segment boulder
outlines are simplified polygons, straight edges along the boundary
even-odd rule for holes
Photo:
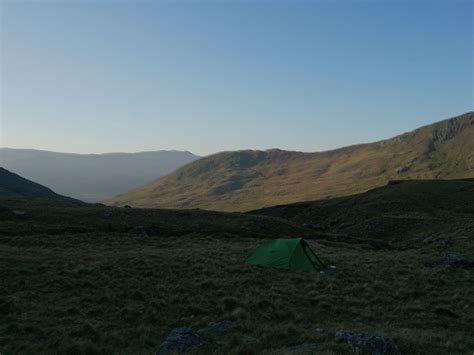
[[[133,228],[131,228],[128,232],[128,234],[132,235],[139,236],[147,237],[148,235],[147,230],[142,226],[137,226]]]
[[[193,330],[189,327],[181,327],[179,328],[174,328],[167,337],[161,346],[157,354],[157,355],[161,355],[179,353],[184,353],[189,350],[195,348],[202,346],[207,344],[209,342],[203,336]]]
[[[370,355],[399,354],[401,354],[399,348],[391,338],[384,336],[366,332],[356,332],[345,330],[339,330],[335,335],[337,341],[346,341],[349,345],[353,353],[359,354]]]
[[[108,209],[104,211],[103,216],[105,218],[109,218],[113,216],[113,211],[110,209]]]

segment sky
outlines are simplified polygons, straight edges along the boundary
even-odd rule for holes
[[[0,0],[1,69],[0,102],[0,146],[82,153],[127,152],[169,149],[186,150],[201,155],[227,150],[276,148],[301,151],[318,151],[388,138],[424,125],[473,110],[473,2],[469,0],[350,0],[278,1],[263,0],[221,1],[152,1],[88,0],[24,1]]]

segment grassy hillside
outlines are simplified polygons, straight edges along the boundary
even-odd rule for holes
[[[338,240],[342,239],[355,243],[364,243],[376,249],[398,249],[402,250],[420,244],[422,236],[430,236],[435,239],[440,235],[454,230],[461,219],[465,219],[470,224],[474,215],[474,179],[463,179],[461,180],[406,180],[392,181],[386,186],[374,189],[364,193],[350,196],[318,201],[297,203],[289,205],[281,205],[248,212],[251,215],[264,215],[283,219],[316,231],[321,234],[321,238]]]
[[[33,180],[59,193],[89,202],[96,202],[142,185],[174,170],[198,158],[190,152],[180,151],[156,151],[133,153],[82,154],[63,153],[26,149],[20,149],[0,148],[0,165],[9,170]]]
[[[206,157],[191,163],[160,179],[124,194],[107,200],[106,203],[114,205],[129,205],[141,207],[198,208],[228,211],[244,211],[279,204],[348,195],[369,190],[395,179],[448,179],[474,177],[474,113],[470,112],[458,117],[436,123],[390,139],[374,143],[352,146],[332,151],[317,153],[288,152],[279,150],[226,152]]]
[[[474,347],[472,328],[474,317],[472,268],[454,267],[429,267],[425,264],[437,260],[448,253],[459,253],[474,259],[474,181],[397,182],[357,196],[267,209],[246,214],[209,212],[197,210],[166,210],[111,208],[103,206],[0,198],[0,204],[27,211],[28,218],[16,216],[5,211],[0,214],[0,353],[155,353],[172,327],[187,326],[199,329],[213,322],[228,319],[234,323],[228,331],[211,336],[210,345],[200,349],[200,353],[269,354],[285,354],[290,344],[317,343],[317,353],[334,354],[349,353],[349,345],[335,341],[334,333],[340,328],[377,333],[392,337],[404,354],[468,354]],[[338,266],[335,274],[295,273],[245,265],[243,261],[253,248],[268,239],[290,235],[305,236],[312,247],[327,264]],[[148,236],[129,235],[126,231],[141,224],[148,232]]]
[[[72,200],[67,197],[57,194],[48,188],[24,178],[5,169],[0,167],[0,197],[27,198],[38,198],[56,200]]]

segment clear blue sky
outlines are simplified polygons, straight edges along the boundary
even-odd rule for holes
[[[386,138],[473,109],[473,6],[471,0],[275,1],[126,1],[99,0],[15,1],[1,0],[1,146],[89,153],[170,149],[189,150],[197,154],[207,154],[223,150],[280,148],[292,150],[315,151]]]

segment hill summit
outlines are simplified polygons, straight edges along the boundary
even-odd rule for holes
[[[106,203],[119,206],[127,204],[138,207],[169,208],[198,208],[227,211],[245,211],[275,205],[354,194],[384,185],[391,180],[418,179],[450,179],[474,177],[474,111],[426,126],[390,139],[372,143],[350,146],[330,151],[313,153],[292,152],[275,149],[264,151],[256,151],[250,150],[220,153],[203,158],[186,165],[169,174],[139,188],[107,200]]]

